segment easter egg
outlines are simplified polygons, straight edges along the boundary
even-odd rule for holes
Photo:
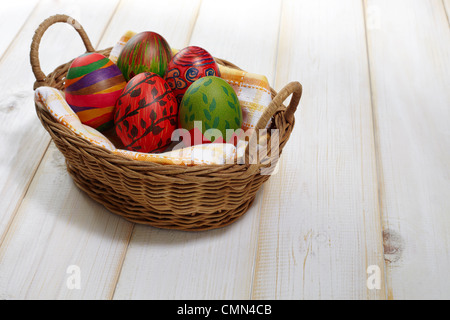
[[[170,47],[166,40],[162,36],[155,32],[145,31],[135,35],[127,41],[120,53],[117,61],[117,65],[122,72],[126,80],[128,81],[136,75],[143,72],[150,72],[155,73],[162,77],[164,77],[168,64],[172,57],[172,52]]]
[[[116,104],[116,111],[114,115],[115,130],[117,135],[123,143],[125,149],[133,151],[148,153],[161,152],[171,143],[171,138],[172,132],[177,128],[177,103],[169,86],[162,77],[154,73],[146,72],[137,75],[128,82]]]
[[[82,123],[91,127],[99,131],[103,131],[113,126],[114,107],[117,100],[126,84],[126,82],[119,68],[109,59],[98,53],[87,53],[75,59],[71,64],[67,73],[65,81],[65,97],[67,102],[79,118]]]
[[[201,121],[203,136],[208,129],[218,129],[224,141],[227,136],[226,130],[231,129],[235,130],[241,128],[242,124],[242,112],[238,98],[233,88],[224,79],[214,76],[206,76],[195,81],[187,90],[184,95],[179,108],[179,114],[178,118],[180,127],[190,131],[196,128],[195,121]],[[211,141],[220,137],[215,136]]]
[[[219,68],[213,57],[207,51],[200,47],[194,46],[190,46],[181,50],[175,54],[169,63],[165,77],[165,79],[170,86],[179,104],[185,92],[191,84],[200,78],[206,76],[220,76]]]

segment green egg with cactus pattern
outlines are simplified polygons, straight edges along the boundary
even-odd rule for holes
[[[224,141],[226,141],[227,135],[226,129],[231,129],[236,130],[241,128],[243,122],[241,106],[234,90],[226,81],[219,77],[213,76],[205,76],[192,83],[184,95],[180,104],[179,111],[179,127],[192,132],[195,127],[195,121],[201,121],[202,125],[202,134],[206,136],[205,132],[210,129],[215,129],[219,130]],[[212,142],[219,138],[213,134],[210,139]]]

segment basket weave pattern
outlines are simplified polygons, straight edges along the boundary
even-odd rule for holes
[[[59,150],[64,155],[68,172],[77,186],[91,197],[112,212],[132,222],[160,228],[193,231],[208,230],[226,226],[235,221],[245,213],[252,203],[258,190],[271,175],[260,175],[260,169],[268,165],[263,163],[250,164],[248,150],[245,158],[247,164],[204,165],[196,166],[168,165],[132,160],[95,145],[76,135],[69,129],[58,122],[37,102],[35,106],[37,115]],[[264,129],[271,120],[270,129],[278,129],[279,155],[287,142],[292,131],[295,122],[294,113],[300,100],[302,88],[299,82],[291,82],[278,93],[272,89],[273,100],[257,124],[256,129]],[[32,42],[30,54],[30,61],[36,80],[34,88],[41,86],[49,86],[64,90],[64,78],[72,61],[63,64],[47,75],[42,72],[39,65],[38,50],[40,40],[46,29],[57,22],[71,23],[80,35],[88,52],[98,52],[108,57],[112,48],[96,51],[92,46],[89,39],[81,26],[73,19],[64,15],[56,15],[45,20],[37,29]],[[215,58],[218,64],[234,68],[240,69],[226,60]],[[273,167],[278,159],[278,155],[269,155]],[[283,105],[283,101],[293,94],[288,108]]]

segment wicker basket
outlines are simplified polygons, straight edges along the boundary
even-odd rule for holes
[[[160,228],[193,231],[207,230],[227,226],[243,215],[251,205],[258,190],[270,176],[261,174],[260,169],[269,165],[263,161],[255,163],[250,160],[248,150],[245,156],[246,164],[204,165],[195,166],[167,165],[133,160],[114,154],[110,151],[95,145],[76,135],[66,127],[55,120],[50,113],[36,103],[36,112],[44,128],[48,131],[56,146],[65,157],[68,172],[77,186],[112,212],[132,222]],[[257,124],[256,129],[264,129],[271,120],[270,128],[278,130],[279,154],[288,140],[294,125],[294,115],[302,93],[302,86],[297,82],[291,82],[278,93],[272,89],[273,100]],[[36,78],[34,89],[40,86],[49,86],[64,90],[64,79],[70,65],[71,61],[60,66],[47,76],[41,71],[38,52],[40,41],[44,33],[51,25],[61,22],[71,24],[81,37],[88,52],[96,52],[81,25],[70,17],[65,15],[56,15],[48,18],[37,28],[31,44],[30,59],[33,72]],[[239,69],[233,64],[224,60],[215,58],[219,64]],[[112,48],[96,51],[108,57]],[[292,93],[292,98],[287,108],[282,104]],[[270,155],[271,167],[279,155]],[[255,134],[250,139],[257,139]],[[269,136],[268,141],[274,139]]]

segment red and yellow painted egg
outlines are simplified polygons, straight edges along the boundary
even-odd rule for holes
[[[170,86],[179,104],[180,103],[184,94],[191,84],[200,78],[206,76],[220,76],[219,66],[209,52],[202,48],[197,46],[189,46],[176,53],[168,65],[165,79]]]
[[[172,133],[177,127],[177,103],[169,86],[164,79],[155,73],[145,72],[137,75],[128,82],[116,104],[116,111],[114,115],[115,129],[117,135],[121,140],[125,149],[145,153],[157,153],[165,150],[171,142]]]
[[[70,66],[65,81],[65,97],[67,102],[80,119],[82,123],[100,131],[103,131],[113,126],[114,107],[117,100],[126,84],[126,82],[119,68],[109,59],[98,53],[87,53],[75,59]]]
[[[136,75],[143,72],[150,72],[155,73],[162,77],[164,77],[168,64],[172,57],[172,52],[170,47],[166,40],[162,36],[157,33],[149,31],[145,31],[135,35],[127,41],[120,53],[117,61],[117,65],[122,72],[124,77],[128,81]]]

